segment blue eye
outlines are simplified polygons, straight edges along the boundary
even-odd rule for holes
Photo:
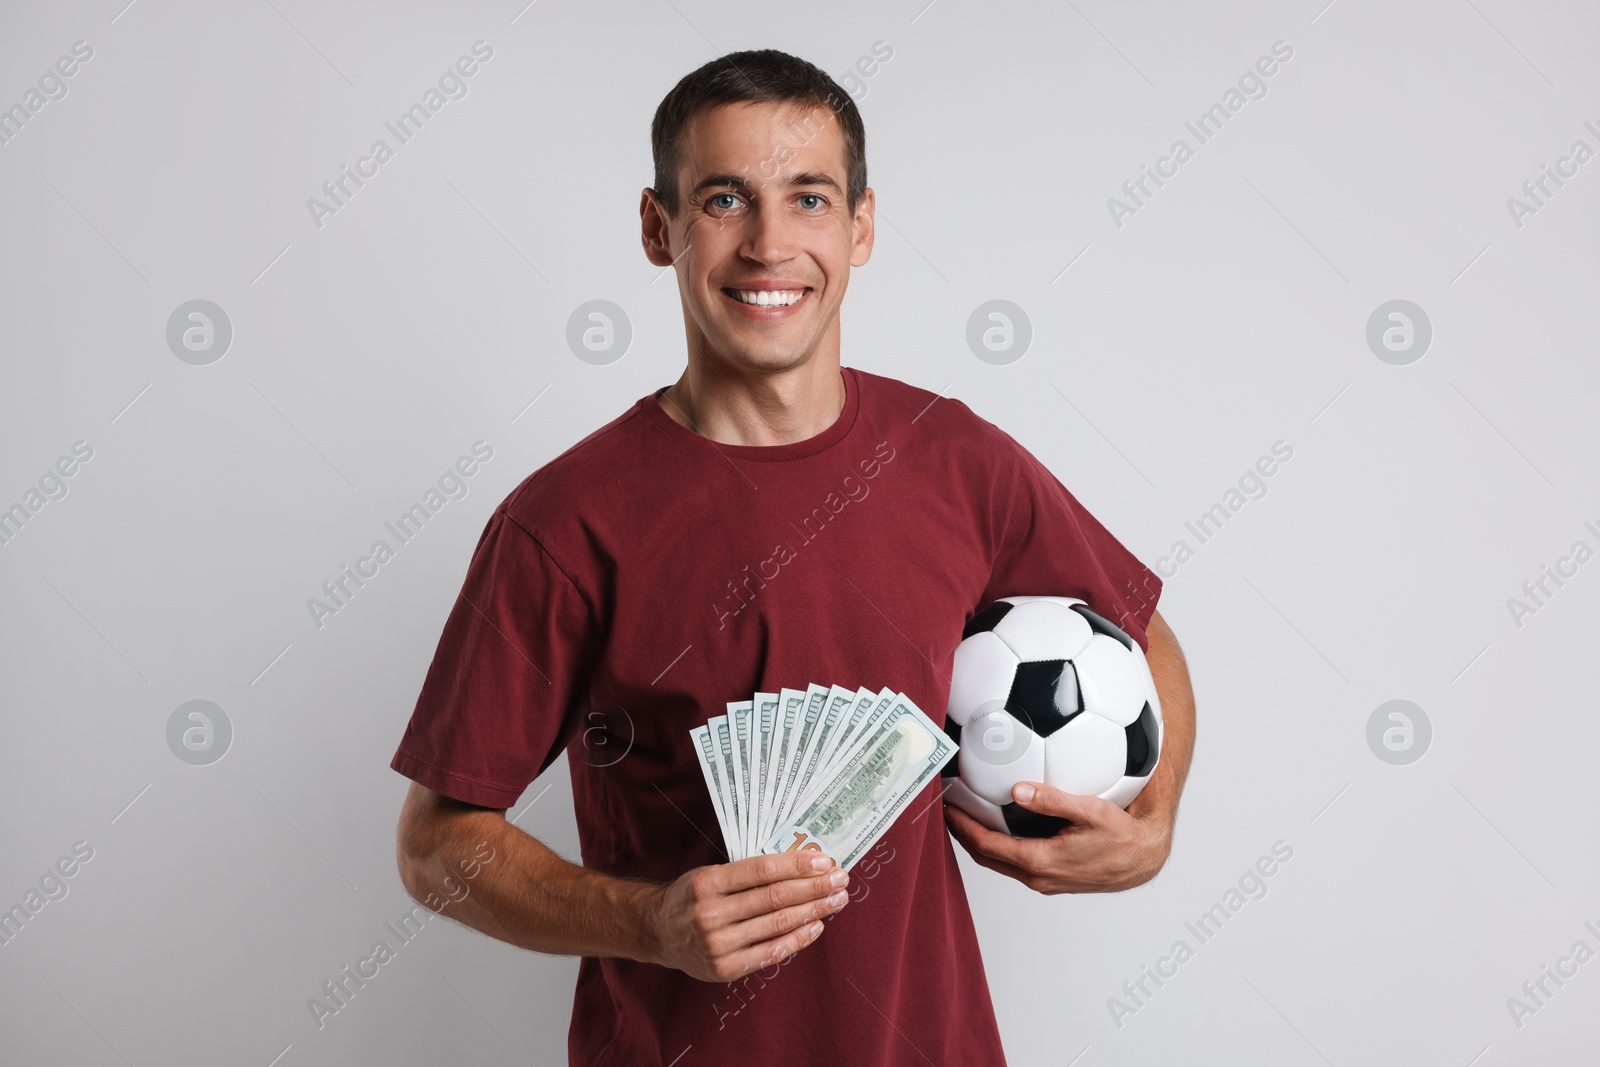
[[[817,202],[816,206],[821,207],[823,203],[822,198],[816,194],[802,194],[800,199],[804,201],[808,200]]]
[[[708,202],[713,207],[719,210],[732,210],[737,204],[738,197],[734,194],[728,193],[713,195]],[[732,203],[720,204],[719,201],[733,201]]]

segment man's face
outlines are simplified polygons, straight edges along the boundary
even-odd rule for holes
[[[686,126],[677,215],[671,219],[649,189],[640,202],[647,256],[660,267],[675,263],[691,351],[745,371],[775,371],[802,364],[825,344],[838,352],[838,314],[852,266],[864,265],[871,253],[873,193],[867,189],[853,215],[846,204],[847,173],[843,134],[832,107],[741,102],[704,109]]]

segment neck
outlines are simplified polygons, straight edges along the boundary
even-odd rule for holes
[[[682,376],[658,398],[662,409],[678,423],[719,444],[769,446],[800,442],[820,434],[834,424],[842,413],[847,399],[837,356],[830,360],[817,357],[796,366],[773,372],[749,371],[692,360]]]

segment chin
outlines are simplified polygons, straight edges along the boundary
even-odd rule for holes
[[[725,362],[740,369],[762,372],[776,372],[790,369],[804,364],[815,351],[814,347],[764,347],[753,349],[731,343],[722,349]]]

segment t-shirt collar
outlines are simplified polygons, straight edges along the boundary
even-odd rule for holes
[[[666,386],[639,399],[637,405],[648,419],[670,438],[703,450],[718,452],[730,458],[762,462],[786,461],[808,457],[824,451],[845,438],[855,425],[860,405],[861,377],[854,368],[840,367],[846,394],[844,407],[835,422],[822,432],[802,441],[768,446],[727,444],[714,441],[680,424],[665,411],[657,398]]]

